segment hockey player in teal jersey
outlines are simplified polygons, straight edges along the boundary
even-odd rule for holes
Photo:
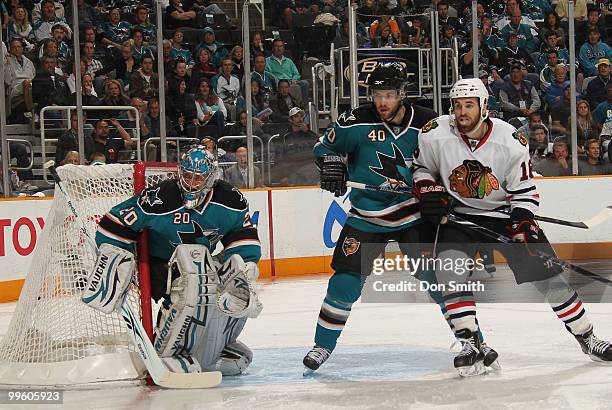
[[[373,185],[389,185],[409,190],[412,186],[411,160],[418,143],[417,137],[421,127],[437,116],[434,111],[418,106],[413,106],[405,101],[407,77],[402,67],[396,64],[380,66],[373,72],[368,80],[369,95],[372,102],[342,114],[334,125],[328,129],[314,149],[317,164],[320,170],[321,187],[339,196],[346,194],[348,180]],[[417,258],[428,251],[427,246],[421,245],[433,242],[433,230],[431,225],[420,220],[419,205],[417,198],[390,193],[361,190],[352,190],[350,194],[351,208],[348,219],[340,235],[335,249],[331,266],[335,271],[329,281],[326,295],[321,308],[316,328],[315,345],[304,358],[305,374],[317,370],[329,357],[347,321],[353,304],[360,296],[365,279],[371,271],[373,260],[382,253],[390,239],[399,242],[401,251],[407,256]]]
[[[161,303],[154,344],[158,352],[170,367],[175,363],[179,371],[221,370],[224,375],[241,373],[250,363],[252,354],[248,347],[236,340],[246,322],[246,317],[254,317],[262,310],[252,285],[258,274],[257,266],[261,253],[257,230],[250,221],[248,202],[238,189],[216,178],[218,170],[214,156],[202,146],[196,146],[182,155],[178,169],[178,178],[164,181],[113,207],[100,221],[96,234],[96,241],[100,251],[95,270],[99,268],[116,281],[108,279],[106,286],[109,292],[100,292],[98,287],[92,285],[91,277],[83,297],[84,301],[94,308],[111,311],[122,302],[109,295],[121,294],[131,279],[131,271],[124,262],[132,258],[138,233],[148,228],[152,297]],[[222,262],[215,263],[210,255],[220,241],[223,246]],[[114,270],[100,262],[112,259],[115,254],[123,258]]]

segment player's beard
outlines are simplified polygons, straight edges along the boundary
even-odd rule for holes
[[[390,104],[384,107],[385,112],[381,112],[381,109],[378,107],[376,107],[376,111],[381,119],[386,122],[390,122],[396,118],[400,112],[402,105],[401,99],[396,105],[394,104],[392,105]]]
[[[455,118],[455,122],[459,133],[466,135],[473,132],[478,124],[480,119],[477,115],[474,119],[469,118],[465,118],[470,120],[468,121],[464,120],[460,122],[458,117]]]

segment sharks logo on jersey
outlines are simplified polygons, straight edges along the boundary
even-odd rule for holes
[[[206,238],[210,244],[210,248],[214,250],[214,248],[221,238],[218,229],[203,229],[198,222],[192,221],[191,223],[194,230],[188,231],[177,231],[177,234],[180,240],[180,243],[173,243],[172,245],[176,247],[180,244],[201,244],[202,242],[197,240],[200,238]]]
[[[151,207],[155,206],[156,205],[163,205],[163,201],[159,197],[160,186],[155,189],[149,190],[145,192],[145,193],[140,199],[140,204],[141,206],[146,204],[147,205]]]
[[[397,145],[393,144],[392,145],[394,152],[392,156],[378,152],[377,153],[378,160],[381,166],[379,167],[370,166],[370,170],[387,179],[387,182],[403,182],[403,185],[408,186],[405,177],[410,166],[404,157],[401,151]],[[409,162],[411,162],[410,158]]]

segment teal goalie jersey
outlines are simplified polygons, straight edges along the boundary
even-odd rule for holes
[[[252,225],[249,214],[248,203],[239,190],[223,181],[217,181],[201,206],[194,209],[184,208],[180,189],[175,181],[169,180],[145,190],[139,195],[133,197],[113,207],[100,221],[96,234],[96,244],[109,243],[133,252],[138,233],[147,228],[149,232],[149,255],[168,261],[178,244],[200,244],[208,247],[212,253],[219,241],[223,244],[225,261],[233,254],[238,254],[246,261],[259,262],[261,251],[256,227]]]
[[[401,126],[393,126],[381,120],[372,104],[367,104],[353,110],[343,113],[333,125],[327,129],[314,149],[314,154],[317,158],[327,154],[338,154],[347,157],[349,180],[378,186],[387,185],[394,185],[407,189],[411,189],[413,177],[410,169],[414,151],[417,147],[419,130],[429,121],[437,116],[434,111],[418,106],[405,105],[406,113]],[[347,224],[366,232],[391,232],[403,229],[418,222],[420,217],[418,200],[410,196],[353,189],[350,193],[351,208]]]

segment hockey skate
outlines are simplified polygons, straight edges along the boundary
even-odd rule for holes
[[[481,351],[484,355],[483,362],[484,366],[492,370],[497,371],[501,370],[501,366],[498,361],[498,353],[492,348],[485,343],[487,342],[481,342]]]
[[[331,355],[331,351],[325,348],[320,347],[315,345],[307,354],[303,359],[303,363],[305,367],[303,374],[303,376],[307,376],[311,374],[319,368]]]
[[[484,363],[485,355],[482,350],[480,341],[477,334],[469,331],[468,329],[464,329],[457,333],[457,340],[452,347],[457,343],[461,343],[463,349],[454,357],[454,365],[461,377],[467,377],[474,376],[486,373],[487,370]],[[497,359],[493,357],[492,352],[496,352],[487,346],[490,350],[489,354],[493,360],[491,363]]]
[[[576,339],[579,343],[583,352],[588,355],[593,361],[602,362],[612,362],[612,344],[607,341],[599,339],[593,334],[593,328],[583,335],[575,336]]]

